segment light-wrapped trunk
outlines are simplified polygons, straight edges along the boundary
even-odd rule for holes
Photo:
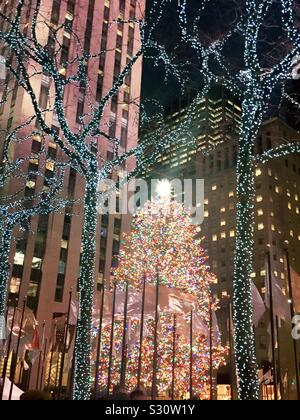
[[[77,328],[77,333],[75,347],[75,367],[73,396],[75,400],[86,400],[90,399],[91,383],[91,339],[92,319],[94,280],[95,254],[96,246],[95,241],[96,237],[97,215],[97,187],[98,179],[96,175],[91,178],[87,179],[84,206],[84,222],[82,240],[82,250],[81,267],[79,279],[79,316]]]
[[[12,236],[12,228],[3,218],[0,221],[0,247],[1,245],[0,252],[0,317],[5,316],[6,312],[7,298],[8,288],[8,284],[10,269],[9,259],[11,242]]]
[[[253,324],[253,313],[251,287],[251,274],[253,270],[254,228],[255,184],[255,169],[253,161],[253,148],[258,131],[258,126],[257,107],[250,101],[244,104],[242,126],[240,135],[238,165],[237,166],[237,216],[236,239],[235,266],[233,288],[233,301],[235,336],[235,348],[238,378],[239,378],[239,399],[244,400],[254,400],[258,399],[258,377],[257,364],[255,350],[255,340]]]

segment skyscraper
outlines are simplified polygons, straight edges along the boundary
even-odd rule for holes
[[[241,107],[235,99],[228,96],[224,90],[220,89],[211,96],[205,98],[195,111],[194,123],[192,128],[193,136],[198,140],[187,148],[184,144],[179,148],[172,148],[160,158],[149,175],[154,178],[181,179],[205,179],[204,221],[201,226],[204,242],[209,258],[211,269],[217,276],[217,282],[213,288],[213,295],[220,300],[220,309],[217,313],[224,344],[229,344],[229,299],[232,295],[234,264],[236,217],[236,168],[238,153],[237,139],[241,113]],[[288,274],[285,250],[285,241],[289,242],[290,263],[296,272],[300,273],[300,177],[300,157],[296,155],[275,160],[265,165],[258,165],[255,172],[256,180],[255,232],[254,260],[252,278],[262,298],[268,304],[268,297],[266,288],[267,270],[267,252],[270,251],[272,277],[282,290],[286,305],[288,309]],[[256,151],[258,155],[275,146],[287,141],[299,141],[299,133],[278,117],[265,121],[256,142]],[[296,391],[292,384],[294,377],[293,351],[290,322],[284,322],[279,331],[279,346],[276,351],[280,356],[282,375],[287,374],[287,386],[286,391],[291,396]],[[259,365],[262,369],[271,361],[270,315],[267,309],[256,329],[256,346]],[[186,118],[186,104],[182,106],[173,107],[166,121],[166,132],[176,129],[176,125]],[[229,367],[223,371],[229,373]]]
[[[139,29],[133,20],[142,17],[145,0],[42,0],[38,24],[38,40],[54,56],[62,77],[67,77],[72,69],[72,61],[80,51],[99,58],[88,61],[87,67],[89,86],[69,86],[65,89],[64,100],[64,107],[69,125],[73,132],[80,132],[82,119],[88,111],[91,100],[96,105],[109,90],[118,76],[140,45]],[[73,204],[60,213],[31,218],[30,226],[25,226],[23,233],[19,232],[13,245],[11,255],[11,274],[9,299],[18,297],[20,302],[27,295],[27,305],[33,310],[40,325],[46,320],[46,337],[50,334],[52,318],[66,313],[68,305],[69,292],[72,287],[75,299],[81,256],[81,238],[83,214],[81,204]],[[138,133],[136,102],[140,95],[141,77],[141,60],[135,64],[133,72],[127,77],[123,86],[106,107],[104,117],[101,122],[101,129],[112,137],[120,138],[120,151],[130,150],[137,143]],[[45,150],[46,160],[43,164],[45,187],[55,168],[55,160],[62,159],[62,153],[58,146],[42,134],[34,121],[30,127],[32,134],[31,140],[16,145],[11,151],[12,158],[30,156],[27,169],[28,177],[24,194],[33,194],[41,181],[37,173],[42,167],[38,157],[41,150]],[[113,256],[118,254],[122,232],[128,229],[128,218],[117,214],[99,216],[97,234],[97,251],[95,281],[95,291],[99,290],[104,281],[109,281],[113,262]],[[0,111],[0,125],[9,132],[33,113],[30,99],[17,82],[11,87],[11,81],[7,78],[6,89],[8,99]],[[47,123],[59,133],[60,129],[56,115],[51,109],[54,89],[45,69],[39,69],[31,81],[41,109],[46,110]],[[65,191],[72,200],[82,197],[84,185],[81,177],[71,167],[67,172]],[[90,144],[91,149],[103,163],[114,158],[115,145],[103,136],[100,142]],[[29,33],[34,3],[27,0],[22,23],[25,35]],[[15,14],[16,1],[1,1],[2,12],[8,15]],[[11,59],[6,49],[2,46],[2,54],[7,60]],[[2,29],[5,29],[6,22],[1,21]],[[12,182],[11,190],[15,189]]]

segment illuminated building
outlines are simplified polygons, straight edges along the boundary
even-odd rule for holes
[[[237,101],[230,97],[220,88],[212,95],[203,100],[195,111],[194,123],[190,130],[197,141],[189,147],[172,148],[162,156],[146,177],[174,179],[205,179],[204,221],[201,226],[212,271],[217,275],[218,280],[213,289],[214,295],[219,298],[221,308],[217,313],[224,341],[229,342],[229,299],[232,294],[232,286],[234,266],[236,215],[236,175],[235,171],[238,155],[237,140],[241,109]],[[266,260],[266,252],[270,249],[272,270],[272,274],[288,298],[287,268],[284,247],[284,242],[288,239],[291,264],[295,271],[300,272],[300,204],[300,157],[296,155],[285,158],[281,158],[264,165],[258,165],[255,172],[256,178],[255,232],[254,260],[252,278],[263,299],[266,293],[265,282],[267,273]],[[266,121],[261,128],[255,147],[258,155],[283,142],[299,139],[299,133],[280,118],[274,117]],[[282,378],[288,371],[286,395],[293,396],[296,388],[291,385],[294,371],[293,353],[290,324],[283,323],[280,332],[280,357]],[[259,367],[265,369],[270,358],[269,312],[268,310],[256,329],[256,345]],[[176,129],[176,125],[185,119],[188,100],[183,100],[183,106],[172,107],[166,122],[166,132]],[[219,374],[228,383],[228,368]]]
[[[65,89],[65,104],[66,114],[71,130],[79,133],[81,118],[88,108],[88,101],[92,98],[96,105],[107,92],[140,45],[139,28],[130,19],[139,18],[144,9],[144,0],[41,0],[41,14],[47,23],[38,34],[40,42],[46,45],[50,52],[58,51],[57,60],[62,77],[68,77],[69,71],[68,64],[76,56],[77,48],[73,31],[80,37],[82,49],[87,53],[93,55],[102,51],[96,66],[94,60],[89,65],[89,86],[82,86],[78,89],[71,85]],[[81,254],[81,240],[83,213],[80,204],[76,204],[57,214],[31,218],[30,228],[16,238],[16,242],[12,248],[11,263],[10,300],[18,295],[20,301],[27,295],[27,304],[34,312],[41,328],[42,322],[46,321],[46,337],[49,338],[52,319],[67,312],[69,292],[72,287],[75,299]],[[141,60],[135,64],[132,73],[107,107],[101,125],[111,138],[120,138],[120,152],[132,148],[137,143],[138,133],[136,107],[130,99],[140,97],[141,77]],[[99,216],[97,240],[97,251],[95,281],[95,290],[100,290],[104,281],[109,281],[113,262],[113,256],[118,253],[122,234],[129,226],[128,218],[117,214]],[[37,155],[44,147],[47,155],[44,171],[46,188],[55,168],[55,160],[62,159],[62,153],[54,142],[44,137],[39,131],[39,127],[32,125],[32,140],[17,144],[11,152],[13,158],[30,156],[25,194],[30,197],[42,182],[36,174],[42,167]],[[0,111],[0,125],[9,131],[17,127],[32,110],[29,98],[16,83],[8,96],[8,100]],[[46,72],[41,72],[34,77],[33,86],[41,109],[46,109],[53,98],[54,91]],[[81,177],[72,169],[68,169],[65,191],[70,199],[77,199],[83,196],[84,187]],[[103,137],[97,144],[91,143],[91,151],[97,155],[101,163],[114,158],[114,144]],[[60,131],[57,116],[52,112],[47,112],[47,123],[58,132]],[[15,12],[15,1],[1,1],[2,12],[8,14]],[[47,26],[54,29],[64,24],[64,29],[58,32],[59,49]],[[29,7],[25,9],[26,21],[30,21],[33,12],[28,1]],[[25,24],[24,31],[28,33],[30,26]],[[5,48],[1,48],[2,55],[6,56]],[[116,22],[117,18],[129,23]],[[10,187],[14,191],[14,181]]]

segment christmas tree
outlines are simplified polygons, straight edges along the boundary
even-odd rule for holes
[[[141,312],[131,313],[127,327],[127,344],[126,385],[128,389],[134,389],[138,384],[139,355],[141,351],[142,367],[140,374],[142,383],[146,388],[151,389],[153,378],[153,361],[156,341],[156,356],[157,360],[156,371],[157,390],[160,395],[167,395],[173,388],[173,398],[183,398],[191,392],[201,398],[208,397],[210,386],[210,365],[215,370],[225,362],[226,349],[221,346],[218,332],[212,324],[212,314],[218,303],[212,300],[210,286],[215,280],[215,276],[211,273],[207,264],[208,258],[201,244],[200,228],[192,224],[189,212],[180,204],[173,201],[169,195],[146,203],[143,209],[139,209],[133,218],[131,233],[126,236],[120,251],[118,266],[114,273],[115,281],[120,285],[129,284],[132,292],[137,291],[141,294],[145,284],[147,285],[146,302],[144,309],[145,320],[141,328]],[[114,327],[113,361],[111,375],[111,386],[120,382],[122,342],[124,330],[122,317],[117,316]],[[111,331],[111,326],[108,322],[103,329],[102,347],[99,379],[102,390],[107,386],[107,376]],[[159,318],[155,320],[155,293],[148,294],[159,286]],[[140,347],[140,331],[143,327],[143,345]],[[155,327],[157,338],[155,342]]]

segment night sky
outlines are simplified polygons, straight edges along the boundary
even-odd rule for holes
[[[183,90],[174,77],[169,78],[166,84],[164,80],[165,74],[163,66],[153,67],[153,60],[144,60],[142,95],[143,100],[156,99],[165,107],[188,90],[197,88],[201,86],[198,69],[201,64],[195,57],[194,52],[180,41],[178,10],[178,0],[171,0],[166,9],[162,20],[155,30],[155,36],[158,41],[165,46],[169,54],[173,56],[175,62],[183,65],[183,69],[188,75],[188,82]],[[204,45],[213,40],[217,40],[233,26],[237,17],[241,16],[245,2],[241,0],[212,0],[211,4],[201,16],[198,27],[199,31],[197,35]],[[266,21],[264,32],[261,36],[258,48],[262,68],[268,68],[274,65],[277,60],[283,54],[286,43],[284,36],[280,29],[280,14],[275,3]],[[224,52],[226,62],[228,67],[234,74],[243,69],[243,40],[238,36],[232,38],[227,48]],[[272,99],[272,103],[269,109],[269,115],[281,114],[285,115],[285,105],[279,112],[278,108],[279,90]],[[191,20],[196,17],[199,9],[199,0],[189,0],[188,16]],[[300,92],[300,83],[288,82],[291,91]],[[148,11],[153,5],[153,0],[148,0]],[[189,65],[184,66],[189,61]]]
[[[180,40],[178,9],[178,0],[171,0],[169,5],[165,8],[165,12],[162,20],[155,30],[155,37],[161,44],[165,46],[169,54],[173,56],[176,63],[186,64],[187,60],[191,63],[183,68],[184,72],[188,72],[189,78],[184,90],[197,88],[200,84],[198,72],[199,62],[194,59],[194,52],[185,45]],[[163,66],[154,67],[152,60],[144,60],[142,91],[142,97],[147,99],[152,98],[158,99],[163,105],[167,105],[173,100],[182,94],[182,87],[174,77],[169,78],[166,84],[165,79],[165,72]],[[203,43],[207,43],[208,39],[217,39],[223,33],[227,31],[236,15],[236,1],[232,0],[215,0],[210,7],[207,8],[200,23],[199,37]],[[188,5],[189,18],[196,18],[198,11],[198,0],[189,0]],[[153,7],[153,0],[148,0],[148,10]]]

